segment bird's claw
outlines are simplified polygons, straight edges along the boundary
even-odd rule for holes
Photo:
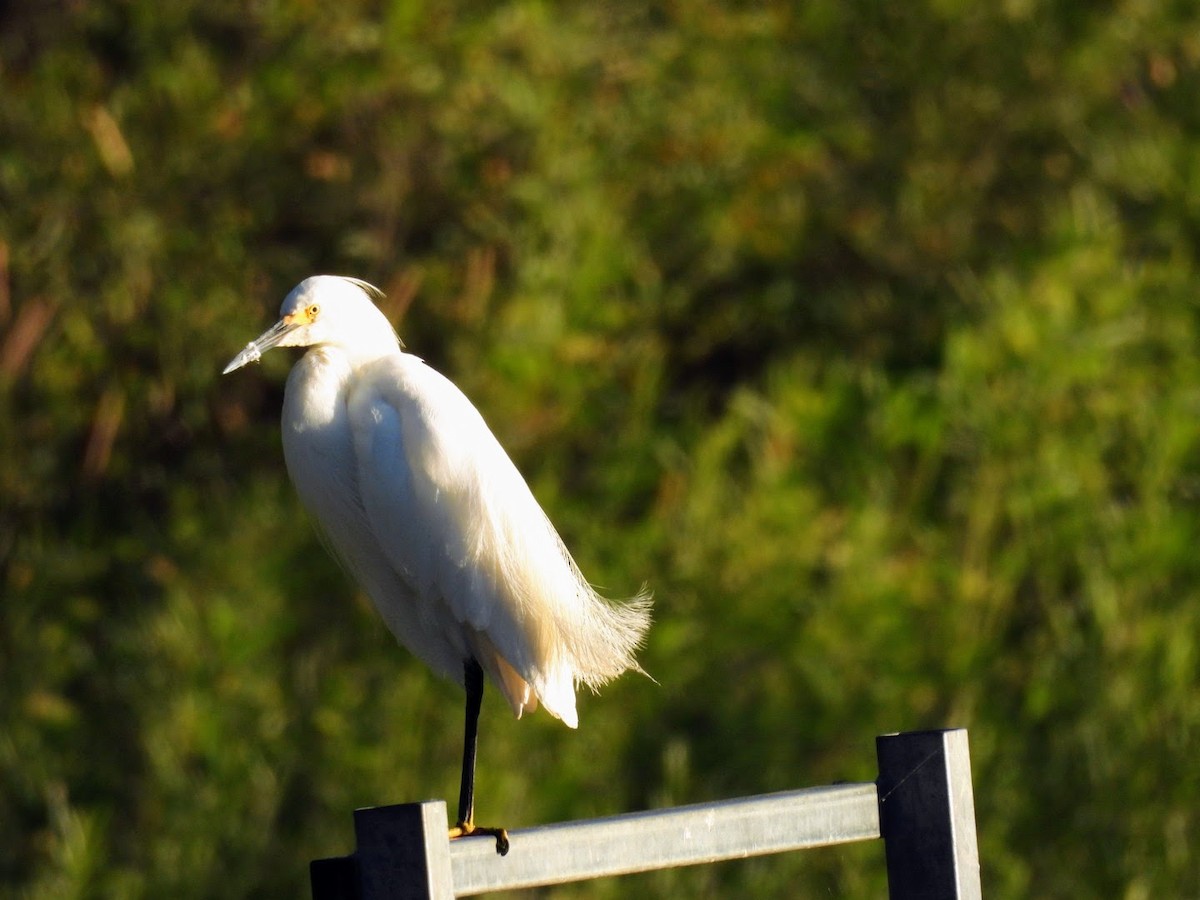
[[[507,830],[503,828],[476,826],[472,823],[465,823],[461,822],[449,830],[449,839],[453,840],[457,838],[488,835],[495,837],[497,855],[504,856],[508,853],[510,846]]]

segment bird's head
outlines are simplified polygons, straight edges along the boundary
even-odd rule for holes
[[[371,300],[383,296],[377,288],[361,280],[339,276],[320,275],[307,278],[290,291],[282,303],[279,320],[269,329],[249,344],[224,368],[226,374],[256,360],[273,347],[335,345],[356,356],[368,357],[395,350],[399,340],[387,319]]]

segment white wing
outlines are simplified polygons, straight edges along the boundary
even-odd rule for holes
[[[576,725],[574,689],[577,680],[599,683],[632,666],[632,646],[614,647],[611,627],[597,629],[597,603],[605,614],[612,609],[587,586],[524,481],[475,408],[453,384],[413,356],[398,355],[375,362],[361,372],[349,395],[348,407],[358,463],[359,490],[373,530],[392,564],[416,587],[423,606],[421,615],[486,668],[519,714],[540,702],[568,725]]]

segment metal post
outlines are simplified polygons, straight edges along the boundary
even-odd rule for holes
[[[353,856],[315,861],[309,867],[314,900],[448,900],[454,896],[451,878],[446,806],[443,800],[355,810],[356,851]]]
[[[310,881],[313,900],[360,900],[359,881],[357,859],[353,856],[311,860],[310,865]]]
[[[877,782],[881,835],[885,841],[890,900],[978,900],[982,897],[967,733],[963,728],[880,736],[876,739],[879,777]]]

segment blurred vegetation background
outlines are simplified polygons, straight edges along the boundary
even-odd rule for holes
[[[405,655],[320,547],[285,478],[277,424],[287,353],[222,380],[221,366],[271,321],[286,290],[312,272],[348,273],[380,284],[405,344],[463,386],[515,458],[591,580],[620,596],[650,583],[658,616],[642,661],[659,683],[630,676],[582,704],[578,733],[538,714],[517,724],[493,692],[484,706],[479,817],[516,826],[874,776],[875,734],[949,725],[970,729],[984,886],[989,898],[1199,897],[1200,603],[1200,9],[1187,3],[717,1],[635,5],[409,0],[310,2],[7,0],[0,8],[0,887],[11,897],[305,897],[308,859],[349,851],[351,808],[456,795],[462,696]],[[882,848],[855,846],[545,890],[545,896],[884,896]]]

